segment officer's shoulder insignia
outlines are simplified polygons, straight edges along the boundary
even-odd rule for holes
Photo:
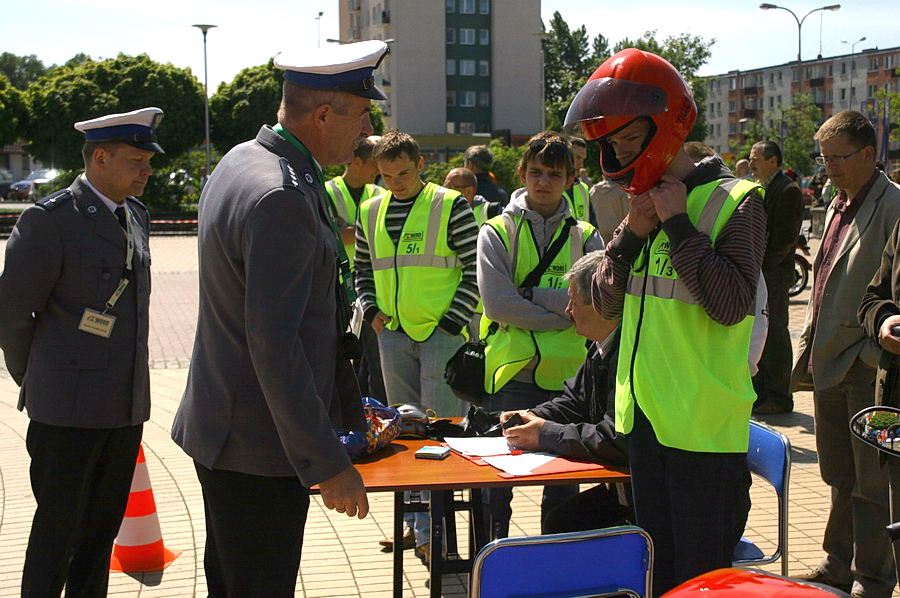
[[[286,189],[292,189],[300,191],[299,180],[296,172],[293,167],[287,159],[282,157],[279,161],[283,176],[283,187]]]
[[[52,211],[64,203],[72,199],[74,196],[71,190],[67,188],[58,191],[34,203],[38,206],[48,211]]]

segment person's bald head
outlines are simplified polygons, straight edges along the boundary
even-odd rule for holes
[[[750,161],[746,159],[739,159],[735,165],[735,176],[739,178],[743,178],[750,174]]]
[[[473,203],[477,187],[477,179],[474,173],[468,168],[461,167],[453,169],[446,175],[443,186],[460,192],[466,199],[470,205]]]

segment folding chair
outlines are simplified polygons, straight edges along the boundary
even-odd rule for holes
[[[570,597],[587,598],[621,595],[642,598],[650,593],[653,557],[652,541],[646,531],[634,526],[621,526],[598,530],[528,537],[503,538],[487,544],[479,553],[474,562],[470,585],[470,598],[538,598]]]
[[[776,492],[778,503],[778,540],[775,552],[768,557],[752,541],[742,537],[735,549],[733,557],[733,565],[740,566],[770,564],[781,558],[781,571],[783,576],[788,576],[788,493],[791,462],[789,438],[770,427],[751,419],[748,457],[748,465],[752,473],[770,483]]]

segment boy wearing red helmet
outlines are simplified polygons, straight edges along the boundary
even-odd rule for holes
[[[598,141],[603,175],[632,195],[628,216],[618,228],[594,277],[594,307],[607,319],[623,318],[616,386],[616,431],[628,434],[637,523],[652,535],[655,547],[654,594],[658,595],[683,581],[708,570],[729,566],[749,508],[749,473],[746,467],[750,412],[755,397],[747,359],[758,283],[766,239],[766,223],[759,186],[734,177],[716,155],[694,165],[681,148],[696,118],[696,107],[687,83],[669,62],[651,53],[630,48],[616,54],[599,67],[572,102],[565,124],[578,125],[584,138]]]

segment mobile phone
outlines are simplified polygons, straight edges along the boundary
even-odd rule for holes
[[[423,446],[414,453],[415,458],[426,459],[441,460],[446,458],[450,455],[451,451],[450,447],[429,445],[430,446]]]
[[[505,430],[515,426],[523,425],[526,423],[519,413],[513,413],[502,425],[502,429]]]
[[[900,325],[893,325],[891,329],[891,336],[896,337],[900,338]]]

